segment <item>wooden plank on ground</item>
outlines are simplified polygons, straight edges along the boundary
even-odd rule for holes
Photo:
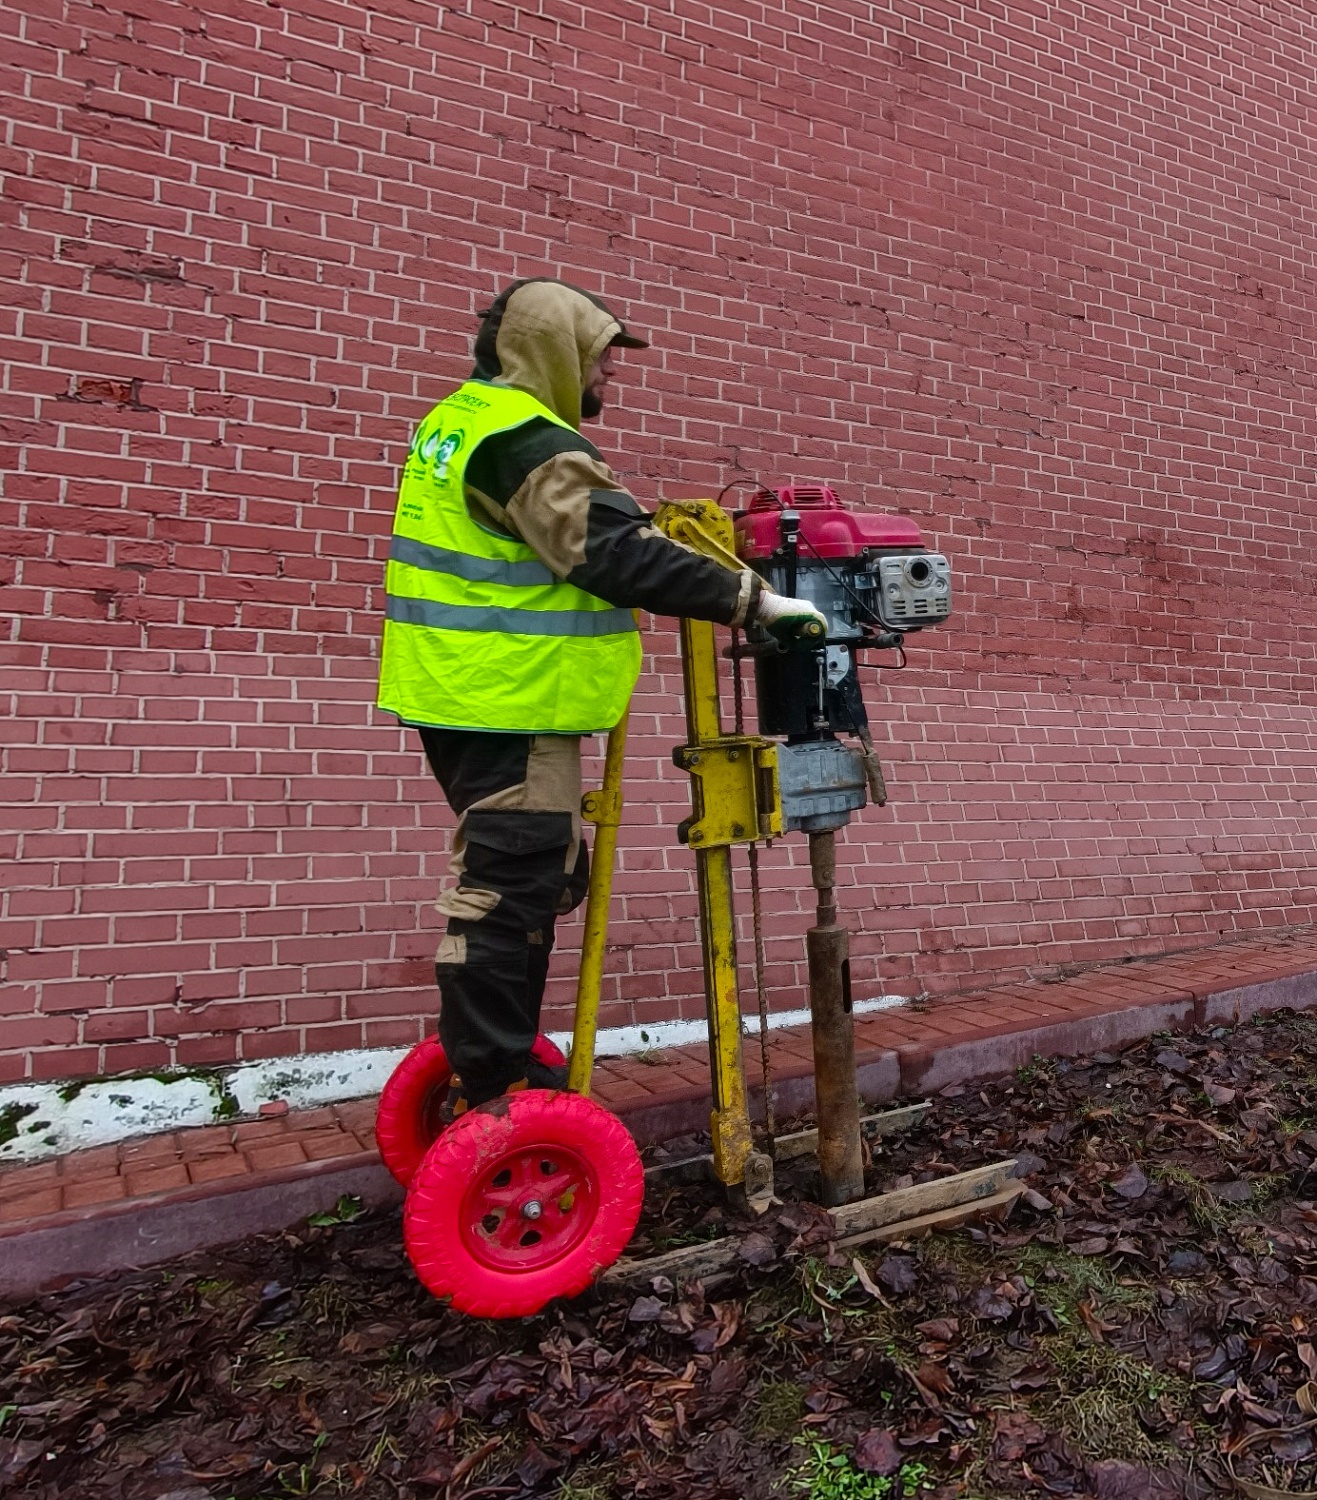
[[[883,1239],[915,1237],[937,1228],[948,1228],[981,1214],[988,1215],[1008,1209],[1025,1186],[1011,1178],[1015,1163],[1013,1159],[875,1196],[829,1211],[841,1246],[846,1247]],[[600,1279],[605,1287],[636,1286],[663,1275],[675,1282],[697,1278],[704,1279],[726,1271],[738,1262],[741,1237],[731,1236],[715,1241],[686,1246],[649,1258],[623,1257],[606,1270]]]
[[[714,1180],[712,1155],[705,1154],[653,1165],[645,1169],[645,1180],[647,1188],[664,1184],[677,1185],[692,1185]]]
[[[838,1249],[855,1248],[866,1244],[919,1239],[931,1233],[958,1227],[968,1222],[989,1219],[1001,1221],[1007,1217],[1024,1190],[1024,1183],[1011,1184],[992,1196],[963,1203],[910,1219],[865,1230],[840,1238],[835,1242]]]
[[[657,1276],[665,1276],[676,1282],[703,1277],[725,1270],[737,1261],[742,1239],[734,1236],[706,1243],[686,1246],[652,1257],[639,1258],[623,1257],[606,1270],[600,1279],[604,1287],[644,1284]]]
[[[1013,1175],[1016,1162],[1010,1159],[928,1182],[890,1191],[830,1210],[830,1216],[840,1237],[929,1214],[964,1203],[986,1199],[1003,1190]]]
[[[872,1140],[912,1126],[930,1110],[931,1102],[923,1102],[864,1117],[860,1120],[861,1134],[865,1140]],[[773,1158],[779,1162],[794,1159],[817,1150],[818,1130],[810,1129],[780,1137],[773,1144]]]

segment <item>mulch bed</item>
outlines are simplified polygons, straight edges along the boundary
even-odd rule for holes
[[[637,1243],[650,1252],[728,1232],[741,1238],[736,1273],[710,1286],[655,1284],[613,1299],[593,1295],[515,1324],[463,1320],[421,1292],[401,1256],[397,1214],[353,1217],[348,1202],[332,1220],[131,1276],[72,1287],[0,1316],[0,1493],[40,1500],[270,1500],[291,1496],[708,1500],[879,1500],[1060,1495],[1115,1500],[1246,1494],[1258,1500],[1317,1488],[1317,1021],[1287,1014],[1240,1028],[1144,1042],[1118,1055],[1036,1063],[1011,1079],[944,1095],[919,1127],[874,1148],[874,1188],[922,1180],[1019,1155],[1029,1188],[1010,1223],[854,1254],[830,1246],[824,1214],[803,1200],[742,1221],[709,1189],[655,1195]]]

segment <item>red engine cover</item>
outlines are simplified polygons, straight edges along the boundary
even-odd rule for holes
[[[800,516],[800,549],[802,557],[852,558],[869,548],[915,548],[924,546],[919,526],[909,518],[887,514],[846,510],[831,486],[795,485],[775,491],[762,489],[756,493],[747,511],[735,520],[738,555],[750,561],[768,558],[781,548],[780,515],[785,508],[797,511]]]

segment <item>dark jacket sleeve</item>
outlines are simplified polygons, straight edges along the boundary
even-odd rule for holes
[[[657,614],[740,625],[748,618],[759,595],[760,581],[748,567],[738,574],[664,536],[653,527],[652,519],[620,484],[595,447],[577,433],[538,419],[485,440],[475,450],[464,471],[469,505],[489,522],[528,543],[557,575],[616,606],[645,609]]]
[[[709,620],[723,624],[742,623],[757,593],[758,580],[747,569],[739,575],[669,539],[652,526],[651,519],[628,492],[595,490],[590,493],[584,561],[570,571],[567,581],[617,606],[642,608],[661,615]]]

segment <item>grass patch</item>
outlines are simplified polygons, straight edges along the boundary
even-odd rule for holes
[[[754,1420],[754,1432],[758,1437],[782,1439],[793,1435],[803,1420],[805,1388],[796,1382],[785,1380],[771,1380],[760,1383],[756,1413]]]
[[[314,1284],[306,1293],[302,1302],[302,1312],[304,1317],[313,1324],[326,1326],[333,1332],[341,1334],[350,1326],[358,1311],[357,1306],[338,1281],[326,1278]]]
[[[1230,1217],[1224,1206],[1209,1192],[1203,1180],[1187,1168],[1173,1163],[1163,1163],[1154,1167],[1153,1176],[1158,1180],[1178,1188],[1185,1199],[1192,1219],[1201,1227],[1217,1231],[1228,1222]]]
[[[1143,1281],[1120,1276],[1100,1257],[1080,1257],[1035,1245],[1024,1248],[1019,1267],[1039,1296],[1047,1299],[1062,1327],[1039,1342],[1039,1352],[1050,1362],[1056,1378],[1052,1386],[1037,1398],[1032,1411],[1044,1424],[1064,1432],[1079,1452],[1094,1459],[1118,1455],[1155,1464],[1180,1456],[1179,1451],[1149,1436],[1138,1419],[1139,1410],[1157,1407],[1192,1421],[1197,1417],[1193,1383],[1176,1373],[1156,1369],[1144,1360],[1092,1337],[1079,1308],[1122,1308],[1137,1316],[1155,1307],[1155,1290]]]
[[[1029,1284],[1041,1292],[1057,1314],[1068,1323],[1076,1321],[1080,1303],[1097,1301],[1108,1306],[1128,1308],[1131,1312],[1148,1311],[1155,1303],[1155,1294],[1151,1285],[1137,1279],[1118,1276],[1109,1263],[1098,1257],[1082,1257],[1046,1246],[1034,1244],[1024,1248],[1018,1257],[1018,1269]]]
[[[1058,1375],[1056,1392],[1037,1407],[1041,1419],[1065,1432],[1080,1452],[1095,1459],[1116,1455],[1152,1463],[1180,1457],[1180,1450],[1149,1436],[1138,1419],[1139,1408],[1168,1407],[1190,1421],[1197,1415],[1192,1399],[1194,1387],[1190,1381],[1166,1371],[1158,1371],[1140,1359],[1067,1330],[1046,1341],[1044,1347]]]
[[[591,1460],[577,1467],[570,1476],[561,1479],[552,1493],[552,1500],[613,1500],[614,1496],[623,1493],[618,1474],[611,1464],[603,1461]]]
[[[711,1243],[725,1235],[725,1227],[716,1223],[706,1224],[697,1224],[688,1229],[675,1229],[667,1232],[660,1228],[650,1232],[649,1239],[653,1253],[657,1255],[668,1251],[700,1244]]]
[[[1262,1174],[1250,1180],[1250,1198],[1239,1204],[1223,1202],[1212,1193],[1208,1184],[1189,1169],[1175,1163],[1163,1163],[1153,1168],[1153,1175],[1157,1180],[1178,1187],[1186,1201],[1191,1219],[1202,1229],[1220,1235],[1232,1230],[1243,1218],[1255,1213],[1284,1191],[1288,1180],[1285,1173]]]
[[[1116,1126],[1124,1123],[1131,1112],[1129,1102],[1113,1092],[1109,1097],[1084,1104],[1078,1112],[1078,1121],[1085,1126],[1102,1125]]]

